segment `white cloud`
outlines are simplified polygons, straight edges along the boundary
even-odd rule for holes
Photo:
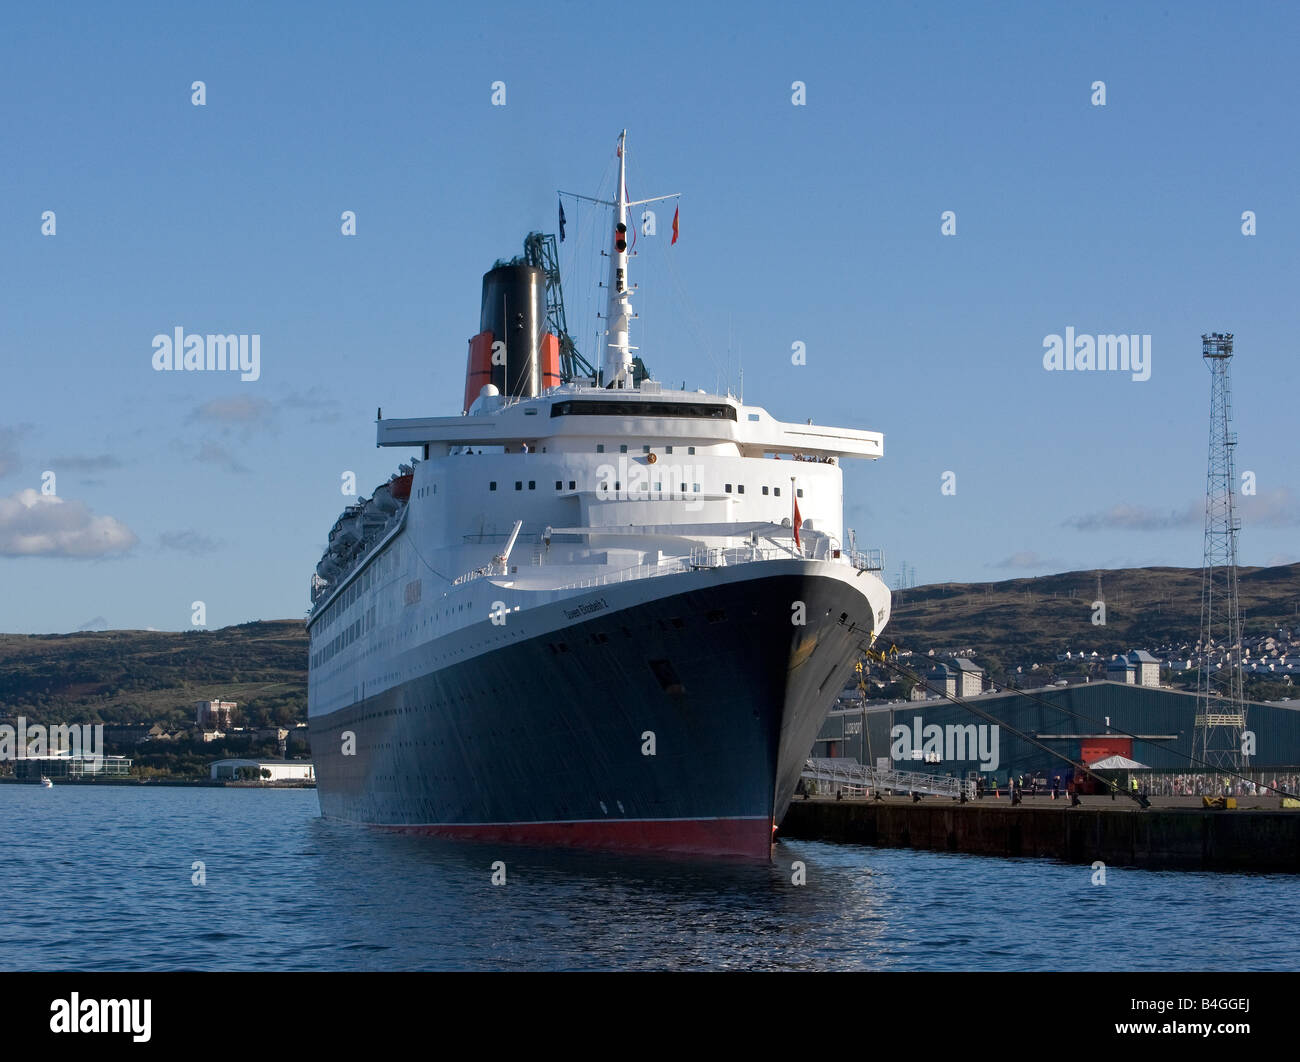
[[[1191,503],[1180,509],[1164,511],[1142,506],[1120,503],[1104,511],[1087,514],[1067,520],[1064,525],[1084,531],[1103,530],[1164,531],[1196,527],[1204,522],[1204,503]]]
[[[95,557],[128,551],[137,541],[135,534],[125,525],[112,516],[97,516],[82,502],[44,495],[29,487],[0,500],[0,555],[17,557],[40,556],[69,557]]]
[[[1243,525],[1247,530],[1251,527],[1290,527],[1300,524],[1300,506],[1294,493],[1288,487],[1280,487],[1269,491],[1262,491],[1258,494],[1245,496],[1239,499]]]

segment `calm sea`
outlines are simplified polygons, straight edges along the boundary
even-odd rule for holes
[[[795,842],[779,844],[774,866],[721,866],[429,841],[322,821],[314,791],[0,786],[0,970],[814,969],[827,970],[1295,969],[1293,928],[1300,919],[1300,882],[1289,876],[1170,873],[1110,868],[1105,886],[1093,886],[1089,867],[947,854]],[[806,865],[806,885],[791,884],[791,863]],[[492,862],[505,862],[505,885],[492,885]],[[206,884],[193,884],[195,861],[203,862]]]

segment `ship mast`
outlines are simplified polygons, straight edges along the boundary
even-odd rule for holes
[[[616,201],[610,205],[615,207],[611,247],[605,334],[607,338],[602,377],[605,388],[625,389],[634,387],[633,350],[637,349],[629,344],[630,320],[635,316],[630,301],[630,287],[628,281],[628,208],[679,197],[678,193],[635,201],[628,201],[626,182],[626,129],[620,133],[618,144],[619,171]]]
[[[606,344],[603,378],[606,387],[619,389],[632,387],[633,383],[632,348],[629,344],[629,325],[633,314],[627,282],[628,253],[627,248],[627,208],[625,130],[620,133],[618,144],[619,171],[610,256],[610,273],[608,287],[608,305],[606,319]]]

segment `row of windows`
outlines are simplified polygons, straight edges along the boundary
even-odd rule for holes
[[[312,666],[315,667],[327,662],[335,655],[351,644],[359,637],[373,628],[375,621],[375,609],[373,605],[370,609],[332,639],[330,643],[312,655]]]
[[[735,489],[736,493],[743,495],[746,487],[742,484],[737,484]],[[771,494],[777,497],[781,496],[781,487],[771,488]],[[733,492],[733,485],[729,483],[724,485],[725,492],[729,494]],[[762,495],[769,496],[769,487],[764,485],[761,489]],[[802,488],[797,488],[796,493],[797,497],[802,498],[804,493]]]
[[[497,481],[489,481],[489,491],[495,491],[499,488]],[[523,481],[515,481],[514,489],[520,492],[523,488]],[[559,491],[563,490],[563,481],[557,480],[555,483],[555,490]],[[528,490],[536,490],[536,481],[528,481]],[[576,481],[568,481],[568,490],[576,490]]]
[[[645,443],[642,447],[642,453],[647,454],[652,453],[652,446]],[[664,453],[670,455],[674,453],[674,447],[671,445],[666,445],[663,449]],[[605,443],[596,444],[596,453],[605,453]],[[629,449],[627,444],[620,444],[619,453],[628,453]],[[696,455],[696,446],[688,446],[687,451],[688,455]]]
[[[642,483],[640,489],[648,491],[652,489],[660,493],[663,489],[662,483],[656,483],[652,486],[648,483]],[[771,496],[781,497],[781,487],[770,488]],[[564,481],[558,480],[553,483],[556,491],[563,491]],[[498,490],[498,481],[489,481],[489,490],[494,492]],[[515,491],[523,491],[524,481],[515,481],[514,487]],[[735,488],[735,492],[744,495],[746,486],[739,483]],[[536,481],[527,481],[527,489],[531,491],[536,490]],[[576,481],[569,480],[567,488],[571,491],[576,490]],[[724,487],[725,492],[729,494],[733,492],[733,484],[727,483]],[[761,491],[764,496],[769,496],[769,486],[762,486]],[[621,482],[615,481],[612,488],[616,491],[621,490]],[[701,492],[701,485],[696,482],[693,486],[693,492]],[[802,498],[804,493],[802,488],[797,488],[796,493],[797,497]],[[602,489],[609,490],[609,483],[603,483]],[[682,484],[683,490],[686,484]]]
[[[400,555],[400,546],[395,544],[369,565],[359,578],[335,600],[326,609],[319,622],[313,625],[312,635],[313,641],[326,631],[336,620],[340,619],[348,607],[397,566]]]

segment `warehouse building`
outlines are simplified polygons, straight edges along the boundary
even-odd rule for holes
[[[240,768],[252,768],[261,773],[261,780],[269,782],[298,781],[315,782],[314,764],[309,761],[275,760],[263,760],[240,758],[229,758],[216,761],[210,764],[210,778],[215,781],[231,781],[240,780]]]
[[[837,706],[826,719],[810,756],[827,758],[848,757],[869,765],[932,770],[962,776],[982,769],[987,779],[1004,783],[1010,777],[1066,774],[1064,761],[1012,732],[1017,731],[1075,761],[1090,763],[1111,756],[1123,756],[1157,772],[1191,770],[1197,697],[1192,693],[1142,685],[1136,680],[1143,662],[1120,658],[1135,671],[1134,678],[1028,690],[991,692],[967,700],[990,720],[946,700]],[[1246,727],[1255,736],[1256,750],[1249,763],[1252,769],[1273,770],[1300,768],[1300,699],[1281,702],[1247,702]],[[998,726],[996,741],[996,769],[988,769],[990,742],[986,740],[983,758],[974,742],[963,741],[959,756],[935,759],[906,755],[922,742],[910,738],[931,726],[964,730],[969,726]],[[900,744],[901,731],[891,729],[906,726],[909,740]]]

